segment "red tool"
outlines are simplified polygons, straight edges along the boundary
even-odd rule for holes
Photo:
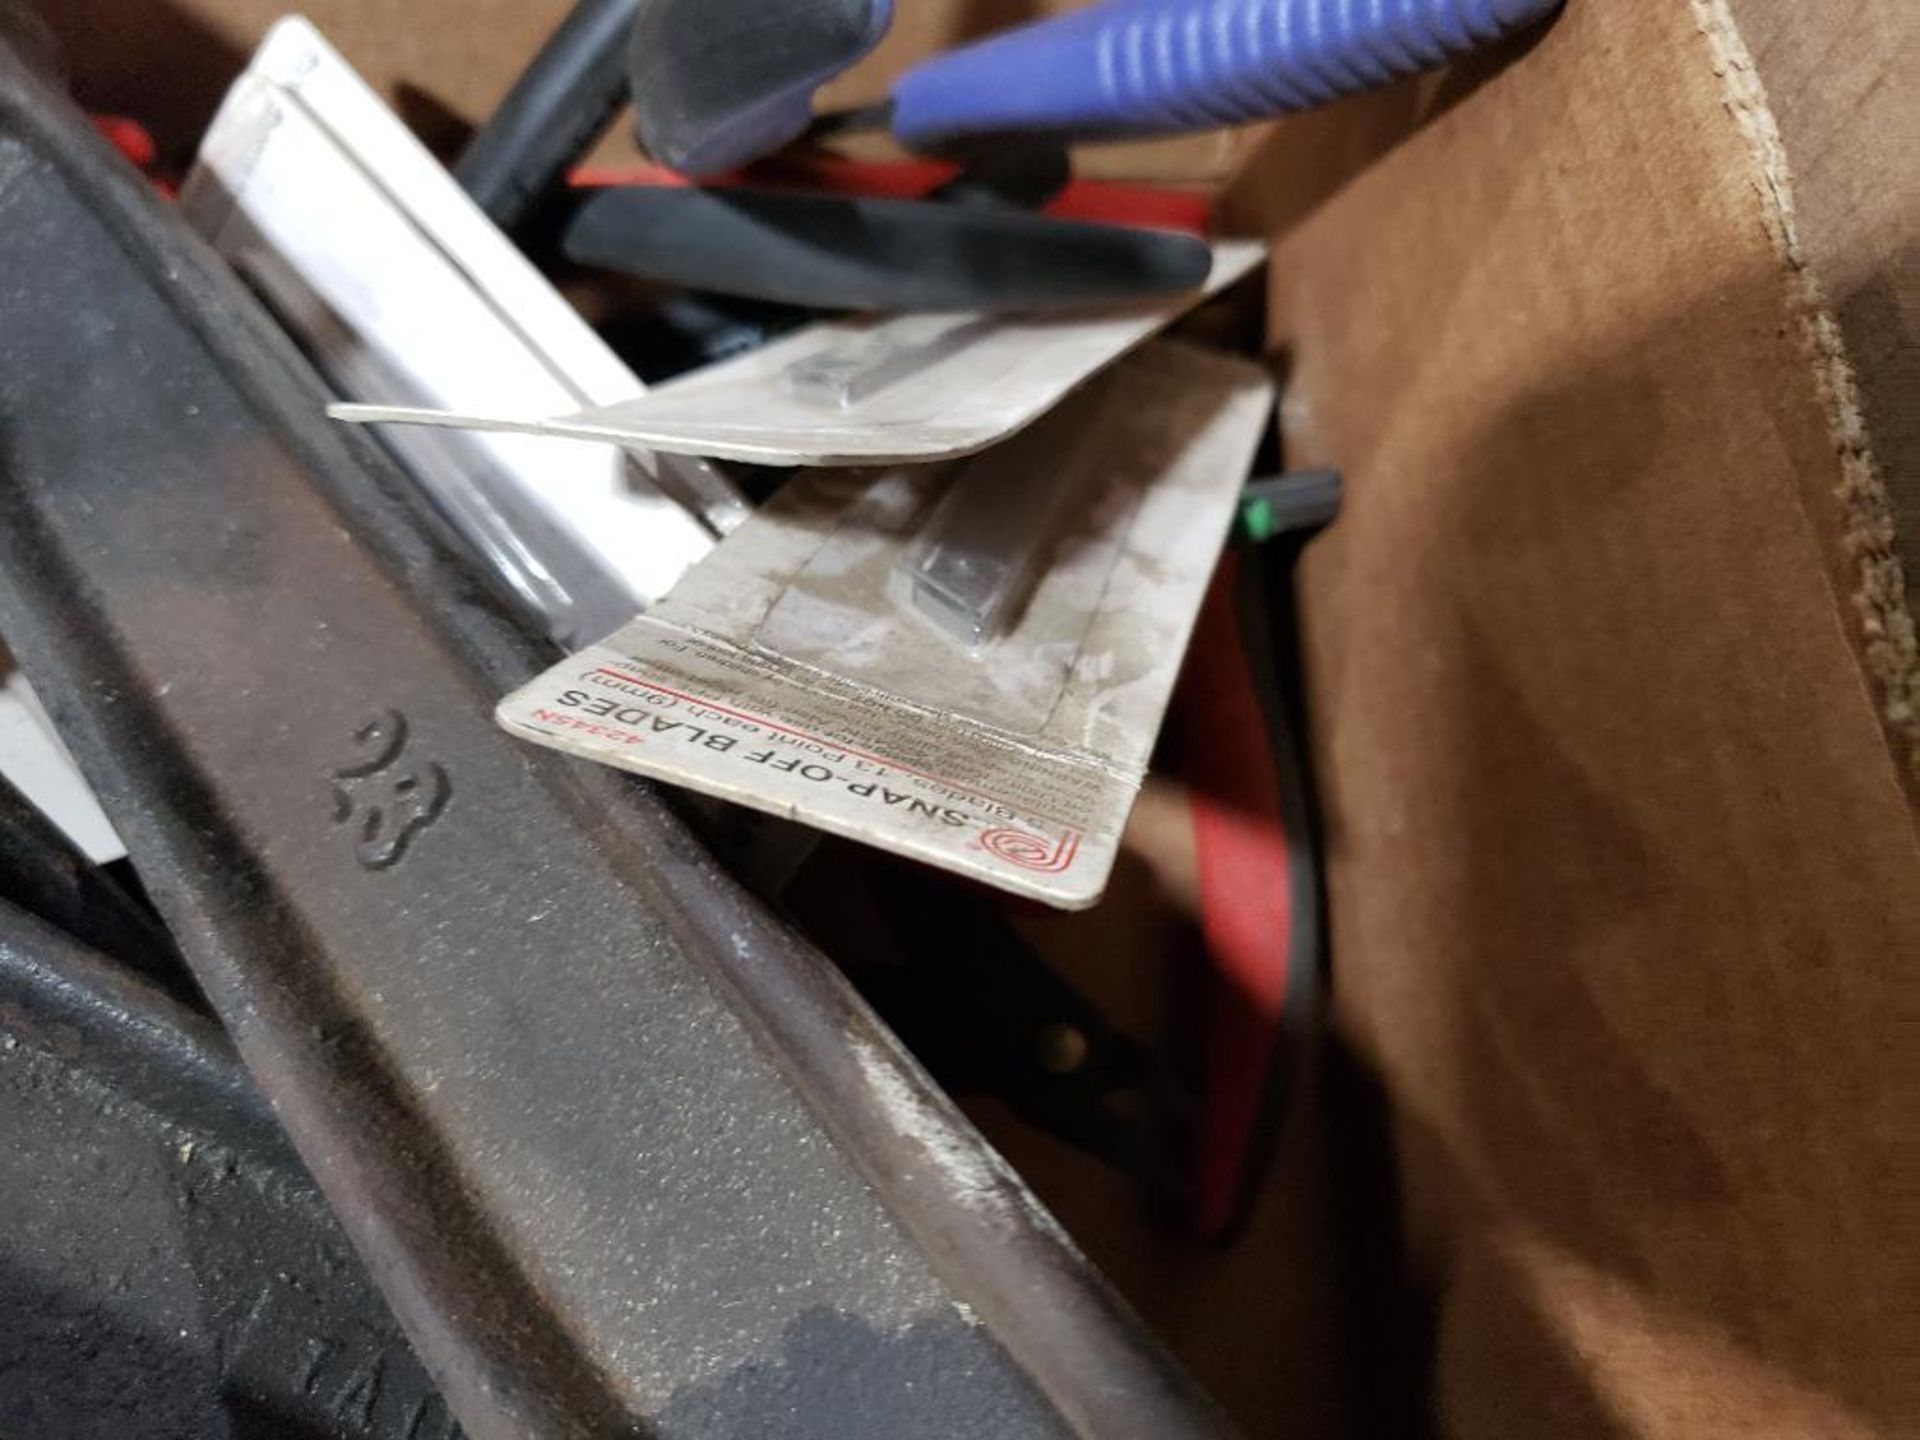
[[[1294,729],[1261,662],[1273,652],[1263,628],[1268,603],[1255,557],[1229,551],[1202,610],[1173,713],[1177,775],[1190,787],[1201,924],[1209,959],[1200,1107],[1191,1160],[1189,1222],[1198,1236],[1215,1241],[1229,1235],[1246,1213],[1306,1059],[1318,1003],[1321,939],[1319,883]]]

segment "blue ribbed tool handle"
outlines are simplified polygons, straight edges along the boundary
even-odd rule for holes
[[[1012,31],[934,58],[902,77],[894,91],[893,131],[907,145],[927,150],[973,136],[1020,134],[1064,140],[1142,137],[1242,123],[1309,107],[1431,67],[1537,22],[1559,7],[1560,0],[1109,0],[1082,11]]]

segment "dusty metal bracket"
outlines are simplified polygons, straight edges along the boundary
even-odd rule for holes
[[[1132,1319],[1023,1188],[873,1021],[834,971],[741,893],[648,790],[514,743],[490,723],[492,700],[543,660],[430,539],[379,452],[321,419],[318,382],[241,288],[51,91],[0,52],[0,626],[92,781],[208,996],[459,1419],[472,1435],[1179,1436],[1218,1433],[1218,1413]]]

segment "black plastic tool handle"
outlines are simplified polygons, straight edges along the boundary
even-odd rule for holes
[[[713,190],[631,187],[601,190],[579,208],[563,236],[564,252],[575,260],[665,283],[820,309],[1013,312],[1072,309],[1181,293],[1200,287],[1211,270],[1211,247],[1193,235],[1059,220],[1010,209],[747,189]]]
[[[454,176],[495,223],[508,232],[524,226],[540,201],[610,125],[629,96],[626,48],[640,0],[579,0],[476,135],[453,169]]]

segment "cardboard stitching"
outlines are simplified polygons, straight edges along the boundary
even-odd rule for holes
[[[1880,715],[1911,786],[1920,786],[1920,641],[1908,601],[1904,566],[1895,547],[1895,515],[1868,433],[1857,382],[1838,324],[1804,251],[1799,234],[1791,172],[1783,141],[1755,63],[1725,0],[1689,0],[1694,20],[1710,48],[1712,69],[1723,85],[1723,100],[1754,157],[1762,224],[1782,265],[1788,303],[1813,361],[1813,376],[1842,475],[1833,492],[1843,508],[1842,542],[1856,570],[1851,602],[1860,619],[1863,663],[1878,692]]]

